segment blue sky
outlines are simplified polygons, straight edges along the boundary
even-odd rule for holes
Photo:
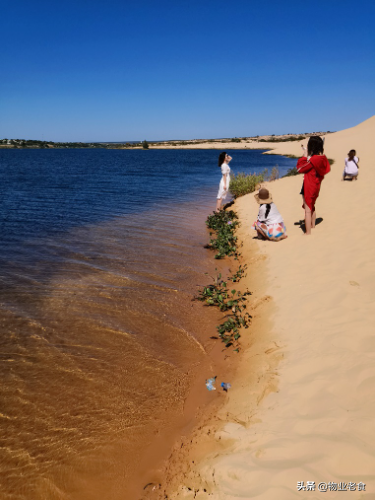
[[[0,137],[62,141],[110,141],[206,138],[335,130],[351,127],[375,114],[375,1],[320,0],[290,1],[156,0],[143,2],[83,0],[58,2],[21,0],[3,5],[0,21],[1,63],[0,94]]]

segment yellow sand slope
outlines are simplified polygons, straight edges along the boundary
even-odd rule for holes
[[[283,179],[268,184],[274,200],[286,223],[289,239],[276,243],[253,240],[255,234],[250,228],[259,208],[252,195],[239,198],[235,207],[242,221],[241,236],[244,243],[244,255],[253,267],[248,274],[249,288],[256,291],[254,300],[269,302],[262,310],[263,322],[267,316],[271,323],[263,340],[253,330],[253,343],[242,356],[238,377],[218,418],[228,423],[217,427],[216,440],[221,443],[221,451],[212,454],[199,463],[190,477],[194,484],[195,492],[182,487],[170,498],[288,500],[295,498],[346,497],[371,500],[375,498],[375,262],[375,234],[373,228],[373,218],[375,214],[375,116],[355,127],[328,135],[326,139],[325,154],[336,162],[322,184],[321,193],[316,203],[317,217],[323,219],[310,236],[304,236],[296,222],[303,218],[300,191],[303,176]],[[321,482],[366,483],[366,492],[330,491],[323,494],[317,491],[297,491],[297,481],[314,481],[316,486]],[[358,182],[341,182],[346,154],[352,148],[358,151],[360,170]],[[271,152],[300,155],[300,143],[286,143]]]

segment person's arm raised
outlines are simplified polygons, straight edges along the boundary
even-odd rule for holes
[[[309,171],[313,168],[313,166],[310,162],[310,157],[302,157],[298,159],[296,168],[299,173],[305,173]]]

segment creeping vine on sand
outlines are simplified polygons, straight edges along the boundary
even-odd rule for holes
[[[215,277],[211,277],[214,282],[200,290],[193,300],[203,301],[205,306],[213,306],[218,307],[221,311],[226,313],[225,321],[216,327],[218,332],[219,337],[211,337],[214,338],[219,338],[225,343],[225,347],[235,346],[234,351],[239,352],[239,345],[238,341],[240,337],[239,329],[242,327],[248,328],[251,318],[250,314],[246,310],[247,297],[252,293],[247,290],[244,292],[234,290],[229,290],[227,286],[227,281],[238,282],[245,276],[246,266],[240,264],[238,270],[224,282],[220,273]],[[227,211],[223,210],[208,217],[206,223],[209,229],[213,229],[216,234],[216,239],[212,237],[214,233],[210,232],[210,242],[207,247],[218,251],[214,258],[220,259],[226,256],[233,256],[236,261],[241,255],[238,250],[237,237],[234,232],[239,225],[238,216],[233,210]]]

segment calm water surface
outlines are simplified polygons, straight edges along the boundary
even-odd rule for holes
[[[136,498],[137,485],[133,483],[153,444],[178,428],[185,414],[184,403],[196,373],[210,367],[207,339],[212,333],[212,322],[191,299],[197,284],[207,283],[206,271],[215,271],[212,255],[202,247],[208,241],[204,220],[214,207],[220,172],[216,165],[218,152],[213,150],[199,151],[33,150],[0,150],[0,219],[2,239],[0,250],[0,372],[2,379],[0,395],[0,498],[12,500],[68,499],[83,500]],[[293,166],[296,161],[274,156],[263,156],[257,151],[231,151],[233,171],[253,172],[278,165],[281,172]]]

